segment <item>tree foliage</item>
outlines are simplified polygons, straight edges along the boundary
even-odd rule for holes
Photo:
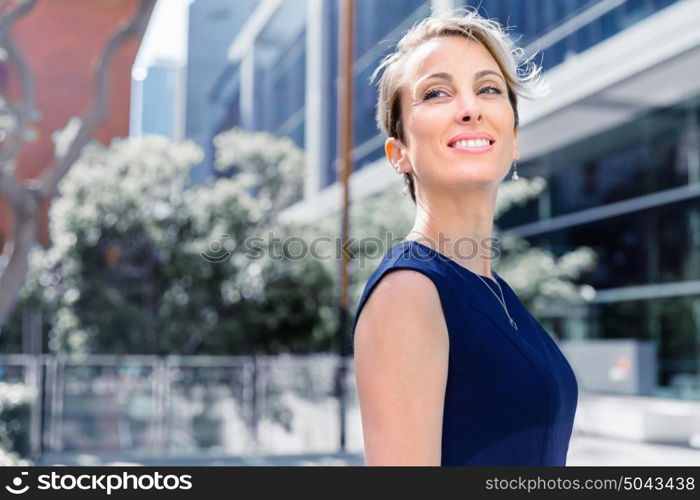
[[[21,87],[21,98],[16,101],[2,98],[0,102],[0,130],[2,146],[0,150],[0,194],[11,207],[14,219],[11,250],[8,257],[0,259],[0,326],[4,325],[14,306],[29,269],[29,255],[35,241],[38,225],[38,216],[42,205],[51,203],[51,198],[58,185],[79,156],[84,145],[90,141],[93,131],[100,123],[108,111],[109,85],[109,69],[112,58],[121,46],[132,37],[140,38],[145,30],[156,0],[141,0],[139,8],[131,19],[123,23],[106,43],[96,65],[95,72],[95,92],[90,106],[82,118],[74,117],[66,130],[70,132],[70,140],[61,141],[61,147],[56,147],[54,161],[44,168],[39,178],[27,181],[16,176],[15,167],[26,138],[32,136],[27,124],[40,118],[41,113],[35,109],[35,95],[32,76],[28,66],[10,34],[12,25],[28,13],[36,5],[36,0],[25,0],[3,11],[0,20],[0,51],[8,66],[15,70]]]
[[[0,466],[20,466],[32,465],[31,461],[24,459],[30,453],[30,441],[29,424],[30,406],[36,395],[36,391],[32,388],[20,383],[14,383],[0,382]]]
[[[235,129],[220,134],[215,140],[218,176],[206,185],[189,185],[189,170],[203,158],[201,149],[191,142],[175,143],[159,136],[116,140],[107,149],[97,144],[88,146],[63,183],[50,213],[53,247],[32,253],[29,283],[24,292],[22,305],[40,308],[49,327],[49,350],[54,352],[169,353],[207,353],[214,354],[304,352],[330,349],[336,336],[339,263],[339,213],[332,214],[304,223],[284,223],[279,213],[302,196],[304,155],[291,141],[262,133],[248,133]],[[496,207],[494,234],[500,254],[493,266],[511,285],[533,313],[547,312],[550,307],[584,302],[593,291],[575,284],[578,277],[595,263],[594,251],[583,247],[557,257],[497,228],[499,215],[515,209],[545,189],[543,179],[523,179],[501,185]],[[349,308],[353,311],[368,278],[387,249],[405,237],[413,222],[415,208],[410,200],[391,187],[351,207],[351,283]]]
[[[312,259],[275,258],[264,235],[273,232],[278,211],[300,194],[303,180],[303,154],[288,141],[263,134],[245,134],[235,130],[217,137],[217,158],[227,158],[227,168],[237,168],[236,176],[215,178],[207,185],[189,185],[189,170],[203,158],[201,149],[191,142],[175,143],[161,136],[114,140],[110,147],[88,146],[60,186],[60,195],[50,211],[53,247],[32,253],[32,268],[23,303],[39,305],[50,316],[49,349],[54,352],[167,353],[203,353],[216,354],[296,352],[328,348],[328,331],[318,327],[333,298],[322,291],[332,287],[332,278]]]

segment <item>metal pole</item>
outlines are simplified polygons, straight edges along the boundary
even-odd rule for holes
[[[339,309],[338,347],[340,356],[336,382],[337,393],[339,401],[340,435],[339,451],[346,452],[346,378],[348,358],[351,352],[348,328],[348,293],[349,279],[348,272],[349,258],[347,244],[349,237],[349,180],[352,169],[351,153],[353,144],[353,85],[353,61],[354,7],[354,0],[341,0],[340,22],[340,45],[338,92],[339,156],[341,166],[340,175],[343,196],[342,203],[341,248],[341,291]]]
[[[30,410],[30,455],[34,461],[40,460],[43,449],[43,412],[45,395],[44,368],[42,358],[42,312],[35,308],[30,308],[23,313],[22,319],[23,351],[26,356],[25,371],[26,385],[36,388],[36,395]]]

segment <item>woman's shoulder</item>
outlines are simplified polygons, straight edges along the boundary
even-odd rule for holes
[[[356,309],[354,330],[361,313],[371,298],[372,310],[385,312],[389,310],[398,308],[405,315],[420,312],[414,309],[409,310],[418,303],[427,304],[433,310],[441,311],[441,298],[444,294],[445,282],[445,271],[440,264],[435,262],[432,256],[415,247],[414,242],[405,241],[394,246],[388,250],[368,280]]]
[[[405,240],[388,249],[375,270],[373,274],[375,277],[382,274],[388,268],[413,269],[424,272],[424,274],[434,273],[445,274],[445,262],[440,259],[440,254],[431,248],[420,243],[414,240]]]
[[[404,289],[415,291],[431,292],[439,285],[434,278],[435,267],[433,262],[416,252],[412,241],[403,241],[388,249],[370,276],[365,286],[363,296],[360,301],[359,306],[381,285],[382,290],[386,290],[395,293],[405,293]]]
[[[439,295],[436,283],[425,274],[414,269],[398,267],[392,267],[390,272],[385,274],[376,284],[372,292],[372,299],[380,308],[399,305],[402,311],[408,310],[412,304],[431,302],[436,302],[439,306]]]
[[[353,330],[353,345],[357,338],[375,337],[373,332],[382,332],[381,339],[375,338],[374,342],[415,342],[420,346],[444,332],[447,339],[447,328],[441,305],[440,293],[435,282],[426,275],[414,269],[400,268],[391,268],[391,272],[386,273],[368,292],[359,305],[356,314]]]
[[[390,280],[386,286],[394,287],[401,286],[419,287],[430,289],[431,284],[436,288],[440,288],[446,277],[446,271],[443,263],[438,262],[434,254],[414,241],[407,240],[389,248],[368,279],[363,295],[363,299],[367,298],[380,281]],[[359,305],[362,306],[362,298]]]

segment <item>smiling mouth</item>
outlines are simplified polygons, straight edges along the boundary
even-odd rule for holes
[[[455,141],[454,143],[448,144],[448,147],[457,148],[476,148],[487,147],[493,145],[496,141],[485,139],[471,139],[467,140],[463,140]]]
[[[457,141],[447,145],[449,147],[456,149],[477,149],[490,148],[496,142],[488,139],[468,139],[470,140]]]

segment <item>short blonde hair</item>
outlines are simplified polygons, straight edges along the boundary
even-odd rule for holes
[[[503,26],[496,20],[484,18],[474,10],[467,8],[459,8],[445,13],[435,14],[420,21],[403,34],[394,52],[387,55],[371,75],[370,83],[374,82],[378,74],[383,71],[378,83],[379,91],[376,113],[377,126],[389,137],[404,140],[399,96],[404,84],[403,63],[412,52],[426,41],[443,36],[461,36],[475,41],[483,45],[491,54],[505,77],[508,89],[508,97],[514,112],[516,130],[519,124],[517,105],[517,95],[531,99],[546,95],[549,91],[547,83],[541,79],[541,67],[532,62],[534,54],[525,58],[523,49],[516,46]],[[407,173],[403,175],[412,198],[415,203],[415,187],[411,175]]]

